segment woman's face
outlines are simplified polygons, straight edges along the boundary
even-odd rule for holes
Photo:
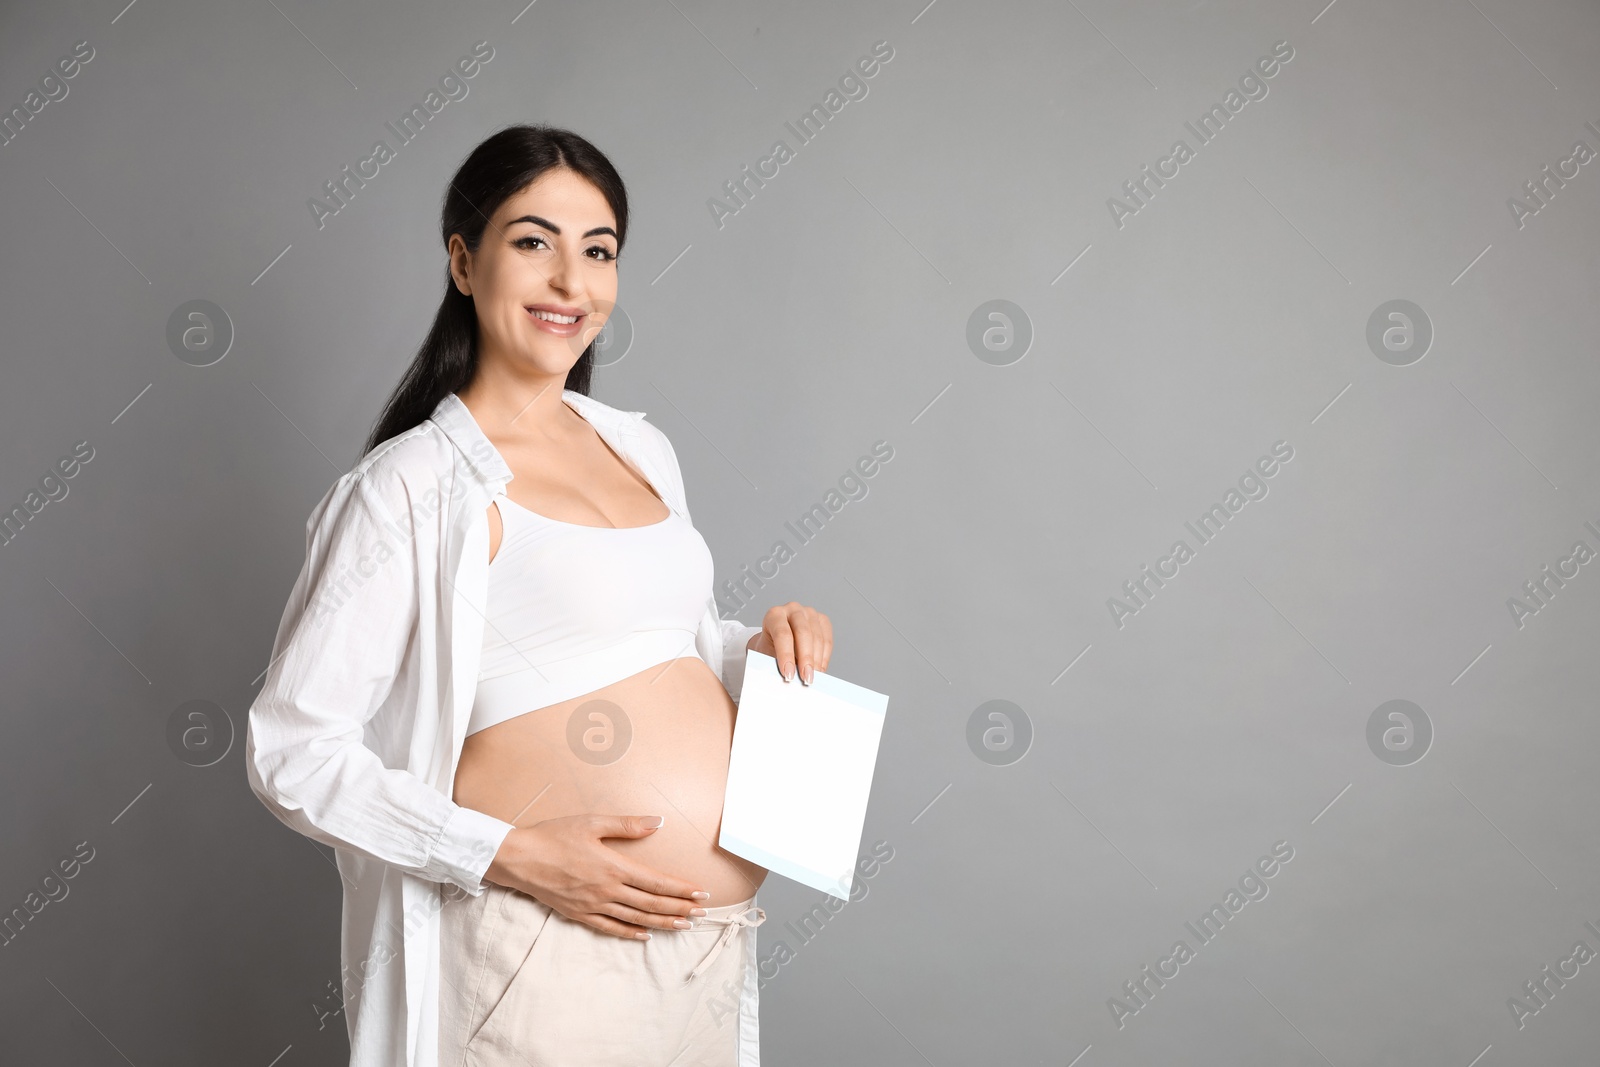
[[[506,200],[489,220],[476,253],[469,252],[459,234],[449,237],[450,269],[458,289],[474,299],[479,328],[480,361],[505,361],[514,372],[564,377],[603,327],[616,301],[618,279],[615,261],[619,248],[613,212],[599,188],[564,166],[546,172],[529,186]]]

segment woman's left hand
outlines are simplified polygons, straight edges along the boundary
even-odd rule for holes
[[[831,655],[832,643],[831,623],[828,616],[813,608],[792,601],[769,609],[763,618],[762,631],[747,642],[747,648],[774,657],[785,681],[793,681],[797,672],[803,684],[811,685],[815,670],[826,670]]]

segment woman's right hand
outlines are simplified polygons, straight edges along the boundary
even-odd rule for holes
[[[630,859],[605,845],[601,838],[643,838],[659,829],[661,817],[584,814],[547,820],[509,832],[486,873],[487,880],[523,892],[570,919],[622,938],[643,939],[651,928],[674,929],[676,920],[692,921],[705,913],[703,905],[710,895],[697,886]]]

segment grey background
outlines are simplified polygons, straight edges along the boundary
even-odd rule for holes
[[[338,1064],[347,1056],[342,1016],[318,1016],[338,969],[339,882],[330,853],[279,826],[246,788],[243,721],[303,551],[304,518],[358,447],[430,321],[445,277],[435,226],[444,181],[474,144],[503,123],[552,121],[595,140],[628,180],[636,221],[621,263],[621,301],[637,332],[627,357],[597,374],[596,397],[652,418],[673,440],[721,579],[754,562],[880,438],[895,455],[740,615],[794,598],[828,612],[838,637],[832,672],[892,696],[863,847],[886,840],[895,855],[808,944],[783,929],[824,898],[773,876],[762,890],[761,956],[783,939],[796,954],[762,990],[763,1050],[769,1064],[1567,1064],[1595,1057],[1600,963],[1586,965],[1520,1030],[1506,1001],[1600,926],[1594,702],[1600,565],[1589,564],[1519,629],[1506,602],[1600,523],[1595,410],[1600,163],[1590,163],[1519,229],[1506,202],[1600,124],[1600,9],[1581,2],[1257,3],[562,4],[111,3],[8,5],[0,19],[0,105],[9,110],[81,39],[96,55],[1,154],[6,389],[0,392],[0,503],[10,509],[81,439],[95,456],[0,555],[6,717],[0,747],[0,912],[16,908],[81,840],[95,856],[0,953],[0,1059],[35,1064]],[[305,205],[481,39],[495,52],[469,87],[320,231]],[[1105,604],[1280,439],[1295,449],[1270,486],[1120,629]],[[705,202],[773,142],[880,39],[895,55],[811,144],[719,230]],[[1282,39],[1296,53],[1224,130],[1120,229],[1105,206]],[[227,357],[206,368],[180,362],[165,342],[168,316],[194,298],[216,302],[237,330]],[[1403,368],[1379,360],[1365,340],[1372,311],[1394,298],[1419,304],[1436,333],[1426,357]],[[1425,759],[1393,767],[1367,747],[1368,716],[1397,697],[1420,705],[1435,731]],[[966,346],[968,316],[995,298],[1022,307],[1035,336],[1025,358],[995,367]],[[1013,701],[1032,725],[1026,757],[997,767],[968,748],[968,719],[987,700]],[[1205,947],[1184,930],[1280,840],[1295,858]],[[191,766],[167,739],[175,709],[196,699],[225,711],[214,765]],[[1119,1029],[1106,1002],[1182,937],[1196,957]]]

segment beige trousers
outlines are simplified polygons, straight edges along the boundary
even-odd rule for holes
[[[713,908],[690,930],[653,930],[650,941],[627,940],[569,919],[523,893],[492,883],[481,896],[447,897],[441,916],[440,1064],[449,1067],[759,1067],[755,928],[767,917],[753,897],[742,903]]]

